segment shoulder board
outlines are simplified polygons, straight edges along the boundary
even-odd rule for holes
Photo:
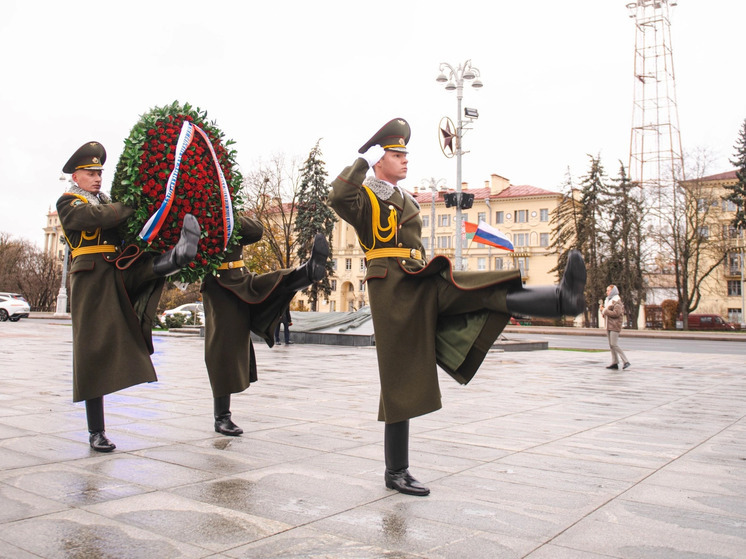
[[[74,206],[78,205],[82,203],[88,203],[88,200],[84,197],[80,195],[72,193],[65,193],[72,197],[76,198],[70,201],[70,206]]]

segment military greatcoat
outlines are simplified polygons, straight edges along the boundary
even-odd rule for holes
[[[229,250],[225,257],[221,269],[203,279],[202,292],[205,311],[205,360],[214,398],[241,392],[257,379],[257,368],[253,345],[250,335],[252,331],[262,338],[271,348],[274,344],[274,331],[284,310],[289,304],[296,292],[285,289],[284,281],[294,270],[287,269],[261,274],[252,273],[246,268],[242,259],[243,246],[260,241],[263,233],[261,222],[242,215],[238,221],[240,241],[241,245]]]
[[[73,334],[73,401],[90,400],[140,383],[156,381],[156,374],[150,356],[153,352],[152,325],[164,281],[153,273],[151,254],[142,254],[125,269],[123,258],[116,262],[121,253],[121,241],[117,229],[134,211],[120,203],[90,203],[86,196],[67,193],[58,199],[57,206],[59,218],[73,255],[70,277],[71,288],[70,299]]]
[[[520,288],[519,270],[488,272],[454,272],[450,260],[444,257],[437,257],[427,263],[421,237],[422,223],[419,206],[409,194],[392,188],[390,196],[385,200],[371,190],[362,187],[369,166],[365,159],[359,158],[332,182],[329,205],[356,230],[363,251],[385,248],[406,249],[407,256],[367,258],[366,280],[374,328],[381,386],[379,420],[394,423],[434,411],[442,407],[436,363],[460,383],[467,384],[473,377],[487,352],[509,320],[505,299],[508,288]],[[374,230],[387,231],[393,223],[395,231],[377,237]]]

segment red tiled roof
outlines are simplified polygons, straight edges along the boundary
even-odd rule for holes
[[[736,170],[726,172],[717,174],[701,178],[700,181],[714,181],[721,180],[736,179]]]
[[[511,185],[500,193],[496,198],[526,197],[529,196],[550,196],[557,195],[559,193],[528,185],[519,185],[517,186]]]

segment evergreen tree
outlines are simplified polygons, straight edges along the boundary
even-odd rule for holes
[[[607,195],[608,189],[606,182],[607,178],[599,156],[595,157],[589,155],[590,161],[590,167],[587,174],[582,177],[581,183],[580,206],[577,224],[577,242],[576,247],[583,255],[588,273],[585,293],[587,302],[594,302],[605,297],[606,279],[607,274],[603,265],[605,258],[605,247],[600,233],[604,223],[604,200]],[[595,304],[591,304],[591,313],[586,310],[585,317],[586,324],[593,326],[598,325],[596,308]]]
[[[606,251],[603,268],[606,272],[606,284],[615,284],[619,289],[629,323],[636,328],[640,305],[644,296],[643,267],[643,226],[645,214],[642,203],[640,189],[628,179],[624,165],[620,162],[619,176],[610,182],[606,196],[605,211],[608,215],[608,226],[604,232]]]
[[[319,139],[307,158],[301,171],[301,181],[298,195],[295,228],[297,235],[298,249],[297,253],[301,263],[309,258],[314,237],[318,233],[324,234],[330,244],[330,257],[326,263],[327,275],[323,280],[315,283],[303,292],[308,293],[311,310],[317,310],[318,299],[322,296],[328,297],[331,293],[331,284],[330,277],[333,273],[331,253],[331,238],[336,218],[334,213],[326,203],[330,187],[327,181],[327,175],[319,145],[321,140]]]
[[[734,185],[724,187],[731,191],[725,198],[737,205],[736,215],[732,223],[734,227],[746,230],[746,207],[744,202],[746,199],[746,120],[745,118],[736,145],[733,147],[736,151],[734,158],[730,161],[736,168],[736,175],[738,182]]]

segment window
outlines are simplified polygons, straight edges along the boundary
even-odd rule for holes
[[[515,222],[518,223],[524,223],[528,222],[528,210],[517,210],[515,213]]]
[[[504,212],[502,211],[497,211],[495,215],[495,220],[496,224],[500,224],[504,223]]]
[[[728,321],[734,323],[743,323],[742,317],[742,313],[740,308],[728,308]]]
[[[540,246],[543,247],[548,247],[549,245],[549,233],[540,233]]]
[[[709,227],[707,226],[700,226],[699,229],[699,234],[703,239],[707,239],[709,236]]]
[[[330,312],[335,312],[336,310],[336,301],[330,301],[329,306],[330,304]]]
[[[518,259],[517,257],[517,264],[521,274],[521,276],[527,275],[529,269],[529,265],[528,258],[523,257],[519,257]]]
[[[734,212],[737,211],[738,207],[736,203],[731,200],[723,200],[723,211],[730,211]]]
[[[365,269],[365,259],[363,258],[364,259],[360,259],[360,271],[364,271]]]
[[[345,261],[345,270],[347,271],[351,271],[352,269],[352,259],[350,258],[346,258]]]
[[[707,200],[703,198],[699,198],[698,200],[697,198],[697,208],[699,212],[704,212],[707,208]]]
[[[487,216],[486,212],[478,212],[477,222],[486,222],[487,218]]]
[[[728,224],[723,224],[722,228],[723,230],[723,239],[731,239],[740,238],[740,230],[732,225]]]
[[[726,258],[726,274],[732,276],[736,275],[740,275],[741,266],[740,265],[740,254],[736,252],[729,252]]]
[[[503,258],[501,257],[496,257],[495,260],[495,269],[498,270],[502,270],[504,269],[503,264]]]
[[[337,259],[332,259],[331,263],[332,265],[332,269],[336,271],[337,269]]]
[[[514,233],[513,245],[516,247],[523,247],[528,246],[528,241],[529,233]]]
[[[543,209],[540,209],[540,221],[543,222],[548,222],[549,220],[549,210],[545,208],[541,208]]]
[[[450,236],[438,236],[438,248],[444,249],[446,248],[450,248],[451,245]]]
[[[486,258],[482,257],[479,257],[478,260],[478,265],[477,269],[480,270],[486,270]]]
[[[727,296],[741,296],[742,291],[741,280],[727,280]]]
[[[450,214],[442,214],[438,216],[438,226],[441,227],[449,227],[450,225]]]
[[[423,228],[425,228],[429,227],[429,216],[427,215],[422,215],[422,224]]]
[[[428,237],[424,237],[420,240],[422,240],[422,244],[424,249],[429,250],[429,244],[430,238]]]
[[[365,281],[363,280],[359,280],[359,291],[365,291]]]
[[[331,282],[330,283],[331,289],[332,291],[336,291],[337,287],[337,280],[333,279],[329,281]]]
[[[462,222],[461,220],[462,226],[464,222],[469,221],[469,214],[467,213],[462,212]]]

